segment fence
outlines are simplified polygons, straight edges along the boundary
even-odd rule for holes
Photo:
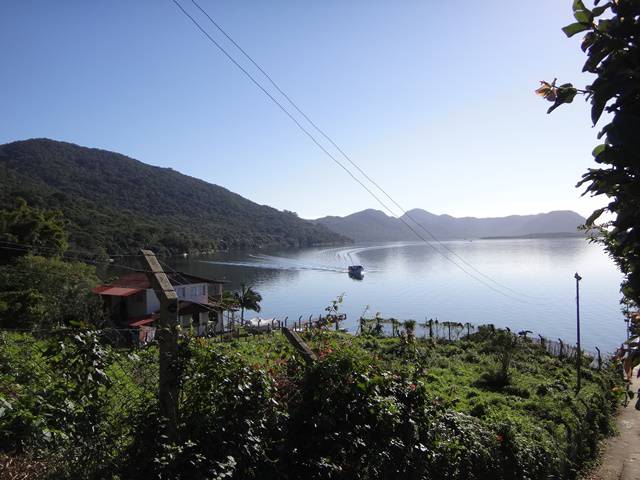
[[[163,436],[170,438],[170,430],[163,416],[148,417],[162,420],[152,424],[141,422],[131,412],[161,411],[161,397],[169,392],[179,392],[178,384],[185,380],[178,373],[173,377],[175,384],[163,393],[161,386],[159,335],[155,340],[141,342],[139,332],[131,329],[109,329],[90,331],[69,330],[0,331],[0,420],[10,427],[0,434],[0,452],[18,452],[27,451],[32,447],[49,449],[54,453],[46,459],[46,468],[56,468],[60,465],[85,465],[93,461],[94,470],[124,455],[124,451],[114,451],[114,443],[124,449],[138,448],[145,449],[144,445],[132,446],[134,439],[146,438],[137,429],[167,429]],[[381,335],[402,336],[412,329],[417,337],[456,342],[483,330],[490,334],[494,327],[432,320],[420,323],[376,318],[361,319],[358,333],[375,332]],[[209,341],[236,341],[250,338],[251,333],[273,335],[280,326],[299,331],[318,327],[338,329],[344,317],[319,316],[294,319],[270,319],[266,324],[268,328],[247,329],[242,333],[236,328],[221,332],[208,332]],[[530,332],[518,332],[523,340],[541,345],[552,355],[570,360],[576,358],[576,348],[560,340],[548,340],[541,336],[532,336]],[[185,329],[181,335],[199,335],[202,331]],[[163,398],[168,404],[178,405],[178,397]],[[592,367],[599,367],[599,355],[593,355]],[[0,471],[2,467],[2,457],[0,453]],[[180,359],[175,356],[172,365]]]
[[[495,330],[495,326],[490,324],[477,326],[471,323],[465,323],[442,321],[431,319],[424,322],[404,321],[393,318],[376,318],[359,318],[357,333],[375,333],[382,336],[398,336],[403,334],[409,324],[417,337],[451,341],[456,341],[476,333],[482,329]],[[253,325],[247,322],[243,324],[239,321],[227,324],[223,330],[203,330],[199,335],[221,340],[231,337],[238,338],[239,329],[243,328],[250,333],[270,332],[284,327],[296,331],[304,331],[316,328],[325,328],[329,325],[333,325],[336,330],[340,330],[340,323],[346,320],[346,314],[336,315],[301,316],[291,319],[285,316],[282,320],[277,318],[259,319]],[[575,360],[577,355],[577,347],[560,339],[550,339],[527,330],[516,333],[524,340],[539,344],[545,348],[548,353],[559,358],[563,358]],[[599,348],[595,346],[596,352],[581,349],[583,355],[591,358],[590,366],[597,369],[602,363],[602,357]]]

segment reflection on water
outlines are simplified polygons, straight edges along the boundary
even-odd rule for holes
[[[348,314],[347,328],[355,329],[357,319],[367,305],[371,314],[379,312],[384,316],[422,321],[426,318],[437,318],[442,321],[470,322],[475,324],[490,323],[518,330],[527,329],[551,337],[573,342],[575,338],[575,283],[573,276],[577,270],[581,275],[581,310],[583,342],[589,349],[596,345],[605,350],[611,350],[624,339],[624,323],[618,309],[620,274],[599,246],[589,244],[582,239],[532,239],[457,241],[445,242],[447,250],[436,244],[410,243],[242,252],[226,252],[206,257],[174,259],[171,263],[174,268],[203,276],[226,279],[231,290],[243,284],[254,286],[263,296],[261,316],[295,318],[321,314],[330,301],[345,292],[343,311]],[[352,280],[346,273],[349,264],[362,264],[365,268],[364,281]],[[468,264],[463,263],[456,255],[463,258]]]

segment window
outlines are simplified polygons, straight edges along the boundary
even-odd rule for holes
[[[194,297],[198,295],[198,290],[199,290],[197,286],[193,286],[195,287],[191,287],[190,293],[192,297]]]
[[[201,288],[201,295],[206,296],[207,294],[207,287],[206,285],[202,285]]]
[[[181,287],[177,289],[177,296],[180,298],[184,298],[185,296],[185,288],[183,287]]]

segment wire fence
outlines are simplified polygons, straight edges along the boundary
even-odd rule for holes
[[[0,470],[15,472],[2,478],[38,478],[20,476],[22,472],[32,472],[42,462],[41,469],[48,471],[91,463],[94,471],[109,463],[105,458],[117,458],[140,437],[140,424],[131,416],[136,412],[161,411],[161,339],[156,338],[155,329],[146,329],[143,338],[139,329],[107,329],[92,331],[65,329],[61,330],[0,330],[0,422],[6,427],[0,434]],[[406,337],[408,333],[416,337],[441,342],[459,342],[479,334],[491,335],[496,327],[431,320],[425,322],[401,321],[394,319],[362,319],[357,334]],[[345,331],[339,327],[345,316],[320,316],[292,320],[275,318],[257,322],[233,323],[223,330],[182,329],[180,335],[191,337],[205,337],[212,342],[248,342],[255,336],[279,335],[279,329],[285,326],[295,331],[327,328]],[[540,345],[550,354],[568,361],[576,360],[577,349],[561,340],[552,340],[523,331],[516,334],[524,341]],[[43,459],[31,459],[29,466],[16,462],[29,456],[6,455],[11,452],[19,454],[31,451],[54,452]],[[590,355],[591,367],[599,368],[603,363],[599,354]],[[100,449],[101,444],[110,446],[105,451],[103,459]],[[113,452],[113,445],[121,445],[123,452]],[[178,384],[186,380],[178,374],[174,379]]]

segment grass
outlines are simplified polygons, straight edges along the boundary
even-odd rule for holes
[[[310,476],[320,467],[348,473],[352,465],[339,463],[353,443],[348,438],[360,436],[365,449],[351,452],[365,458],[370,449],[374,463],[379,447],[384,455],[386,440],[373,447],[380,435],[389,435],[388,442],[397,443],[411,427],[420,432],[418,445],[436,455],[425,468],[433,478],[483,478],[497,455],[504,466],[499,478],[546,478],[550,471],[559,478],[573,478],[597,453],[599,440],[610,433],[616,398],[612,391],[619,381],[616,368],[608,365],[599,372],[585,367],[581,391],[576,393],[575,362],[551,356],[542,346],[520,338],[506,350],[494,333],[485,332],[454,342],[352,335],[322,330],[301,334],[320,359],[314,366],[305,366],[283,334],[246,335],[228,340],[194,338],[181,344],[183,354],[181,404],[184,409],[185,434],[193,441],[200,460],[211,455],[223,455],[211,465],[224,465],[225,454],[217,442],[208,451],[207,442],[236,433],[236,443],[229,453],[254,446],[258,439],[244,445],[244,425],[253,424],[265,453],[283,455],[282,445],[298,445],[310,437],[309,452],[325,451],[315,464],[285,456],[280,460]],[[153,442],[153,427],[159,422],[154,415],[158,378],[157,349],[154,345],[135,351],[111,348],[97,356],[95,348],[77,341],[59,352],[57,363],[50,363],[45,340],[37,340],[27,334],[4,334],[0,343],[0,406],[6,407],[0,422],[7,447],[0,446],[0,453],[18,450],[46,459],[50,430],[64,436],[65,417],[82,423],[86,411],[99,420],[96,441],[109,460],[96,459],[97,466],[127,457],[130,464],[159,464],[158,459],[179,459],[181,454],[157,454],[146,446]],[[75,351],[94,362],[105,375],[94,388],[83,384],[86,373],[97,373],[70,361],[69,351]],[[326,421],[326,415],[344,415],[355,420],[333,426],[332,441],[323,446],[326,431],[310,432],[308,422]],[[254,471],[265,475],[262,453],[248,459],[236,458],[248,479]],[[408,447],[396,451],[397,457],[423,461]],[[263,406],[265,423],[251,411],[254,397]],[[80,394],[75,407],[70,406],[66,389]],[[473,470],[479,454],[485,470]],[[386,468],[384,461],[374,470],[381,476]],[[97,412],[87,395],[96,395]],[[431,437],[433,427],[445,433]],[[446,463],[437,464],[438,455],[444,455]],[[402,413],[416,411],[413,420]],[[380,433],[365,433],[373,429],[383,428]],[[197,429],[199,438],[188,436]],[[208,430],[198,428],[207,421]]]

